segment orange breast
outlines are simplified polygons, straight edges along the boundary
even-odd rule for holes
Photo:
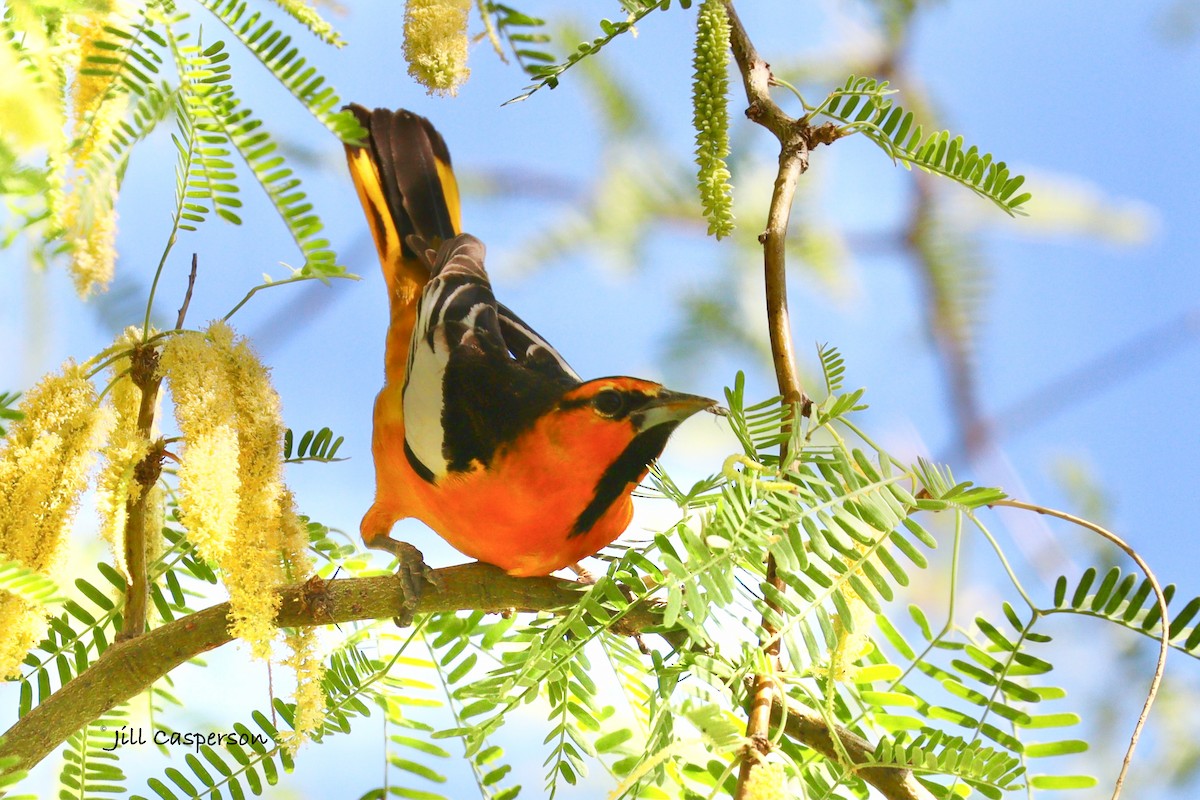
[[[595,425],[590,410],[550,414],[512,445],[497,453],[489,468],[450,474],[431,484],[414,473],[403,451],[403,419],[390,414],[386,388],[377,401],[374,448],[377,474],[377,498],[363,525],[364,538],[386,533],[394,520],[408,516],[421,519],[461,553],[500,567],[515,576],[546,575],[598,552],[624,532],[632,517],[632,504],[628,491],[622,494],[589,530],[575,536],[569,535],[581,512],[591,500],[601,475],[628,443],[633,429],[611,424]]]

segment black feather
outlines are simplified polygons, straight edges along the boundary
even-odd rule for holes
[[[427,119],[403,109],[394,111],[380,108],[370,111],[355,103],[348,107],[368,133],[368,146],[378,167],[388,207],[400,235],[404,256],[410,258],[414,255],[408,244],[408,238],[415,235],[435,245],[451,238],[456,234],[437,167],[438,160],[451,166],[449,152],[441,136]]]
[[[511,314],[507,319],[500,314],[483,264],[486,248],[471,234],[460,234],[442,245],[432,266],[432,277],[424,289],[418,308],[418,324],[414,332],[414,347],[436,348],[439,330],[450,350],[442,380],[442,405],[443,455],[450,471],[469,471],[475,463],[490,464],[497,450],[533,426],[538,418],[555,406],[564,393],[580,383],[576,376],[559,368],[548,368],[545,358],[558,363],[548,344],[536,339],[550,351],[542,358],[515,358],[507,337],[530,329]],[[515,347],[525,351],[534,341],[524,332]]]

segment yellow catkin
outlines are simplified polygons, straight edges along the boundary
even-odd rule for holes
[[[62,135],[61,111],[47,75],[42,75],[24,62],[13,42],[6,37],[0,37],[0,74],[5,77],[0,83],[0,136],[19,153],[25,153],[58,141]],[[38,54],[30,54],[26,48],[25,55],[36,64]]]
[[[815,669],[838,682],[854,681],[859,669],[855,662],[868,655],[875,649],[868,632],[873,620],[873,615],[866,603],[848,584],[841,591],[851,618],[847,621],[840,613],[833,616],[835,643],[830,652],[830,660],[827,669]],[[855,546],[865,556],[867,546],[860,543]],[[861,566],[855,569],[855,575],[866,578]]]
[[[190,540],[204,556],[218,563],[231,600],[230,631],[249,644],[254,657],[270,658],[279,601],[275,589],[291,580],[305,580],[312,568],[305,551],[302,526],[293,521],[292,501],[283,484],[282,443],[284,431],[278,395],[270,384],[268,371],[245,340],[238,341],[225,322],[215,322],[203,334],[189,333],[171,337],[159,361],[176,407],[176,417],[186,442],[179,474],[181,518]]]
[[[161,483],[157,483],[149,489],[146,501],[146,553],[147,563],[152,563],[161,557],[163,549],[163,537],[162,533],[165,522],[166,500],[166,492]]]
[[[110,35],[103,30],[113,16],[110,8],[83,8],[69,16],[67,23],[68,41],[73,58],[75,75],[72,85],[73,117],[77,134],[85,127],[87,118],[101,105],[112,84],[108,76],[87,73],[92,66],[91,60],[95,57],[111,58],[111,51],[104,51],[97,43]],[[90,146],[89,142],[82,146]]]
[[[325,666],[324,661],[318,649],[317,627],[307,626],[291,630],[286,639],[292,653],[284,663],[294,671],[296,682],[294,728],[285,745],[293,751],[320,729],[325,719],[325,694],[322,688]],[[281,498],[281,529],[284,539],[285,565],[288,569],[288,581],[297,582],[312,572],[312,561],[307,549],[308,541],[307,530],[296,512],[294,498],[289,490],[285,489]]]
[[[709,234],[719,239],[733,231],[732,198],[726,159],[730,151],[728,132],[729,122],[727,104],[730,24],[721,0],[705,0],[699,9],[694,59],[693,103],[698,187]]]
[[[240,487],[238,468],[238,441],[233,390],[230,385],[222,348],[231,345],[231,335],[225,327],[214,337],[202,333],[188,331],[169,337],[160,355],[159,370],[166,380],[174,405],[176,421],[185,441],[179,471],[179,513],[188,538],[205,559],[222,563],[234,535]]]
[[[870,623],[871,615],[865,604],[858,598],[847,598],[849,602],[854,630],[850,631],[848,626],[839,615],[835,615],[833,620],[836,643],[830,652],[830,661],[827,669],[818,671],[823,672],[837,682],[853,681],[857,675],[860,668],[854,663],[873,652],[874,646],[866,632]]]
[[[748,800],[789,800],[792,796],[787,789],[787,778],[784,764],[759,762],[752,767],[745,785],[744,797]]]
[[[307,528],[297,513],[295,499],[290,489],[285,487],[281,497],[281,522],[280,527],[283,537],[282,543],[285,566],[287,570],[286,581],[291,582],[303,581],[313,573],[313,564],[309,549],[309,540]]]
[[[139,498],[142,488],[134,478],[134,469],[145,457],[151,446],[150,438],[138,431],[138,418],[141,401],[141,391],[130,378],[131,359],[127,352],[112,363],[110,369],[111,383],[107,395],[108,405],[112,412],[113,424],[107,442],[101,452],[102,465],[96,483],[96,506],[101,518],[101,534],[113,549],[114,564],[125,575],[125,560],[124,543],[128,503]],[[128,349],[140,336],[140,330],[131,328],[118,337],[115,346]]]
[[[97,45],[113,36],[104,30],[105,26],[127,27],[132,13],[125,2],[113,2],[106,8],[81,10],[70,17],[67,26],[67,41],[73,73],[71,115],[74,141],[71,154],[75,174],[64,200],[56,204],[58,219],[71,251],[70,270],[80,297],[106,289],[113,276],[115,259],[117,181],[113,166],[98,157],[112,142],[114,133],[128,110],[128,94],[117,90],[120,84],[107,75],[87,74],[95,56],[111,59],[113,52]]]
[[[428,89],[430,94],[454,95],[469,76],[470,70],[466,65],[469,48],[467,25],[470,0],[408,0],[405,12],[404,56],[409,66],[409,74]]]
[[[95,121],[91,118],[111,101],[120,98],[123,105],[127,100],[120,83],[104,71],[112,69],[113,50],[101,45],[114,40],[114,35],[104,29],[111,27],[122,29],[129,27],[136,13],[135,7],[126,0],[115,0],[93,7],[84,6],[68,17],[62,50],[73,70],[72,93],[72,117],[76,136],[80,138],[81,163],[87,160],[97,145],[107,143],[108,137],[95,138],[84,134],[97,134],[97,127],[109,131],[112,121]],[[101,64],[92,63],[94,58],[103,59]]]
[[[68,361],[59,374],[47,376],[25,396],[19,408],[25,417],[12,425],[0,451],[0,555],[41,573],[52,574],[58,566],[70,523],[85,486],[93,450],[103,432],[104,415],[100,412],[95,390],[80,366]],[[41,608],[0,591],[0,676],[15,677],[24,654],[45,632],[45,613]]]
[[[247,342],[242,340],[228,350],[226,355],[239,433],[239,477],[241,488],[234,547],[240,556],[237,567],[226,571],[225,580],[231,596],[231,631],[251,645],[255,657],[268,658],[275,631],[274,619],[280,599],[273,590],[286,581],[284,565],[284,538],[282,528],[282,443],[284,431],[279,398],[270,383],[268,373]]]
[[[325,670],[324,660],[318,648],[317,628],[309,626],[292,630],[286,639],[293,653],[285,660],[285,665],[292,669],[296,678],[294,727],[292,734],[283,742],[292,753],[304,742],[321,729],[326,715],[325,694],[321,685]]]
[[[41,97],[23,95],[20,77],[4,81],[6,91],[16,92],[18,121],[4,117],[3,136],[17,135],[22,127],[33,124],[46,138],[39,136],[35,148],[44,147],[46,152],[45,189],[43,196],[50,225],[55,232],[61,231],[64,202],[64,188],[70,160],[68,154],[69,137],[68,112],[63,100],[68,95],[68,79],[74,60],[71,44],[72,37],[64,33],[61,25],[47,30],[43,13],[29,3],[7,3],[6,7],[12,31],[20,31],[21,56],[25,58],[41,90]]]
[[[69,267],[78,295],[85,298],[93,293],[106,290],[115,273],[117,221],[116,201],[118,193],[116,177],[110,170],[91,177],[77,175],[73,185],[67,192],[61,206],[62,224],[71,254]],[[109,101],[104,108],[117,107],[118,101]]]

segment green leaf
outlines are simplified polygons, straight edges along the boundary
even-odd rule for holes
[[[240,40],[257,60],[320,122],[343,141],[354,143],[361,141],[366,134],[353,115],[340,109],[342,101],[333,89],[292,43],[291,37],[282,33],[256,9],[248,13],[246,0],[198,0]],[[316,29],[310,22],[305,23],[330,43],[341,43],[328,24]]]
[[[1098,783],[1097,779],[1092,776],[1076,775],[1072,776],[1052,775],[1031,775],[1030,784],[1032,788],[1046,790],[1058,790],[1087,789],[1095,787]]]
[[[907,167],[916,166],[926,171],[952,179],[993,202],[1008,214],[1024,214],[1021,206],[1030,199],[1029,193],[1015,194],[1025,180],[1023,176],[1010,176],[1004,162],[993,162],[992,154],[983,154],[974,146],[965,149],[962,137],[951,138],[948,131],[940,131],[923,138],[920,125],[909,135],[912,115],[893,103],[888,83],[851,75],[842,88],[832,93],[806,117],[807,121],[820,114],[843,123],[845,131],[862,133],[896,161]],[[865,101],[859,115],[853,113],[861,101]],[[897,119],[903,120],[896,129]]]
[[[1025,755],[1030,758],[1040,758],[1073,754],[1085,752],[1089,749],[1088,742],[1081,740],[1065,740],[1054,742],[1025,744]]]
[[[506,104],[526,100],[541,88],[556,88],[560,75],[587,57],[597,53],[617,37],[631,30],[646,16],[656,10],[667,7],[668,3],[639,3],[631,8],[627,20],[616,22],[605,20],[601,21],[601,29],[604,35],[589,42],[583,42],[562,62],[550,65],[531,64],[523,63],[526,72],[536,79],[535,83],[525,89],[524,93],[509,100]]]
[[[624,743],[632,738],[633,734],[629,729],[624,728],[620,728],[598,738],[595,743],[595,749],[601,753],[606,753],[614,750]]]

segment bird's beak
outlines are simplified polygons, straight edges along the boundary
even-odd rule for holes
[[[645,431],[663,424],[677,425],[687,418],[700,411],[717,407],[716,401],[708,398],[663,389],[659,394],[631,415],[631,420],[638,431]]]

